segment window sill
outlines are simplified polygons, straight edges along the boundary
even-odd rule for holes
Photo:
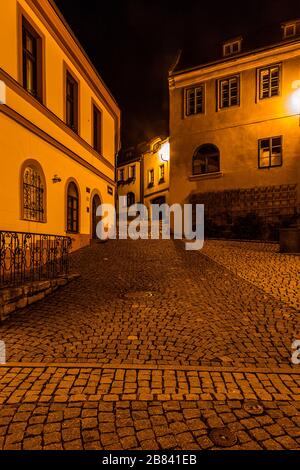
[[[223,176],[223,172],[213,172],[211,173],[205,173],[197,175],[192,175],[187,178],[191,181],[194,181],[210,179],[214,179],[219,178]]]

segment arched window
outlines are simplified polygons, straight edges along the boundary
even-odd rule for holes
[[[29,165],[24,168],[23,174],[22,184],[23,198],[23,218],[27,220],[38,222],[45,222],[45,193],[44,182],[42,174],[40,170],[35,165]]]
[[[211,144],[204,144],[198,148],[194,154],[193,159],[193,175],[196,175],[208,173],[219,172],[220,170],[220,154],[219,150],[215,145]]]
[[[134,204],[135,204],[135,194],[133,192],[129,192],[127,195],[127,207],[129,207]]]
[[[67,195],[67,231],[73,233],[79,233],[79,196],[78,189],[75,183],[71,182],[68,186]]]

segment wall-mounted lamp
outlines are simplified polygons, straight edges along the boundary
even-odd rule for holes
[[[63,180],[56,174],[55,174],[52,179],[53,184],[58,183],[59,183]]]
[[[291,96],[291,106],[294,112],[297,112],[295,113],[299,114],[299,126],[300,124],[300,80],[294,80],[292,83],[292,89],[294,90]]]
[[[170,146],[169,142],[165,142],[161,147],[158,153],[159,153],[160,160],[163,162],[169,162],[170,158]]]

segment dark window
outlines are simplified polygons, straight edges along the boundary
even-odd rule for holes
[[[67,196],[67,232],[78,233],[79,231],[79,196],[77,187],[75,183],[71,182],[68,187]]]
[[[101,153],[101,113],[98,108],[94,105],[93,106],[93,148],[99,153]]]
[[[148,187],[152,187],[154,184],[154,169],[152,169],[148,171]]]
[[[215,145],[211,144],[205,144],[198,148],[195,153],[193,157],[193,175],[196,175],[216,172],[220,172],[220,154],[218,149]]]
[[[135,179],[136,177],[136,167],[137,166],[133,165],[131,166],[130,167],[130,178]]]
[[[202,113],[204,112],[204,87],[203,85],[198,87],[192,88],[186,90],[186,116]]]
[[[78,85],[77,81],[73,78],[71,74],[67,70],[66,79],[66,123],[73,131],[78,132]]]
[[[119,181],[123,181],[124,179],[124,169],[120,169],[122,170],[119,170]]]
[[[31,94],[35,97],[40,100],[42,99],[42,81],[41,38],[25,18],[23,18],[22,27],[22,38],[23,60],[23,87]]]
[[[134,204],[135,204],[135,194],[133,192],[129,192],[127,195],[127,207],[129,207]]]
[[[165,178],[165,166],[163,163],[161,166],[160,164],[159,171],[159,181],[160,183],[164,182]]]
[[[278,96],[280,91],[280,65],[275,65],[277,66],[272,66],[264,68],[259,70],[259,99],[269,98],[274,96]]]
[[[218,105],[219,109],[226,108],[233,106],[239,105],[239,76],[235,76],[231,77],[219,81],[218,84],[219,91],[218,95]]]
[[[39,222],[44,222],[44,215],[45,211],[44,206],[44,187],[42,177],[38,170],[32,167],[27,167],[24,172],[23,177],[23,215],[24,219]]]
[[[259,168],[266,168],[280,166],[282,165],[282,137],[272,137],[268,138],[259,140]]]

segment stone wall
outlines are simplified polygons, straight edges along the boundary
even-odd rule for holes
[[[60,287],[79,277],[79,274],[62,275],[55,279],[49,280],[37,281],[17,287],[6,288],[0,289],[0,321],[7,319],[9,315],[16,311],[32,304],[42,299],[46,296],[56,291]]]

